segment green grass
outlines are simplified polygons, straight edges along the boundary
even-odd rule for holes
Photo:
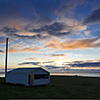
[[[75,76],[71,77],[63,76],[51,76],[51,86],[43,86],[27,87],[22,85],[6,84],[4,82],[4,78],[0,78],[0,100],[3,99],[26,99],[24,98],[28,99],[37,98],[37,99],[42,98],[50,99],[54,98],[55,99],[60,98],[64,98],[77,99],[81,98],[82,99],[100,99],[100,78],[96,77],[98,78],[88,77],[79,77]]]

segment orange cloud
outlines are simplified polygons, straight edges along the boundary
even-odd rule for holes
[[[47,42],[45,47],[51,48],[55,48],[56,49],[57,47],[58,49],[61,43],[59,41],[55,40],[52,40]]]
[[[40,48],[36,48],[32,49],[26,47],[23,49],[18,49],[11,47],[8,51],[9,53],[22,52],[33,52],[38,53],[38,51],[36,51]]]
[[[21,35],[25,35],[30,36],[37,35],[37,33],[28,32],[24,31],[20,31],[22,32],[18,32],[15,34]]]
[[[8,20],[6,24],[8,26],[11,28],[15,28],[19,30],[23,30],[25,26],[26,24],[27,26],[27,22],[24,20],[25,21],[16,19],[16,21],[12,20]]]
[[[75,20],[67,18],[62,19],[64,20],[60,20],[67,25],[67,26],[66,30],[70,29],[69,30],[71,29],[74,33],[80,33],[82,31],[86,30],[87,26],[82,24],[82,22]]]
[[[99,38],[93,38],[91,39],[77,40],[71,40],[63,42],[57,41],[58,40],[53,40],[49,41],[46,45],[46,47],[56,49],[66,50],[69,49],[69,50],[74,49],[83,49],[93,47],[100,47],[100,43],[94,43],[98,41],[96,40],[99,40]]]
[[[95,62],[100,62],[100,59],[96,59],[98,60],[95,60]]]

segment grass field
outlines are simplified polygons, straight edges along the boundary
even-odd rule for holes
[[[100,99],[100,78],[86,77],[70,76],[69,77],[65,76],[51,76],[51,86],[43,86],[27,87],[22,85],[6,84],[4,82],[4,78],[0,78],[0,100],[5,99],[26,99],[24,98],[29,99],[36,98],[40,99],[38,98],[54,99],[60,98],[75,99],[80,99],[78,98],[85,99]]]

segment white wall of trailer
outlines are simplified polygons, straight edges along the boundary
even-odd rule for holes
[[[33,83],[34,87],[36,85],[43,85],[51,83],[50,82],[50,73],[47,72],[47,71],[40,69],[37,70],[30,73],[20,73],[22,72],[18,73],[15,72],[11,71],[13,72],[8,72],[7,75],[6,79],[6,83],[10,83],[19,84],[23,84],[27,86],[29,86],[29,75],[32,74],[33,74]],[[47,75],[48,74],[49,75],[48,78],[42,79],[36,79],[35,80],[34,75],[39,75],[40,74],[46,74]]]
[[[23,84],[27,86],[28,86],[28,75],[23,73],[7,73],[6,82],[9,83],[19,84]]]

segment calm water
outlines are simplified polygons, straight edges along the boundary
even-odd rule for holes
[[[50,75],[56,75],[69,76],[73,76],[77,75],[78,76],[87,76],[96,77],[100,77],[100,72],[68,72],[70,73],[66,72],[51,72]],[[5,77],[4,73],[0,72],[0,77]]]
[[[53,72],[49,74],[52,75],[56,75],[69,76],[75,76],[75,75],[79,76],[83,76],[96,77],[100,77],[100,72],[69,72],[71,73],[65,72]]]

